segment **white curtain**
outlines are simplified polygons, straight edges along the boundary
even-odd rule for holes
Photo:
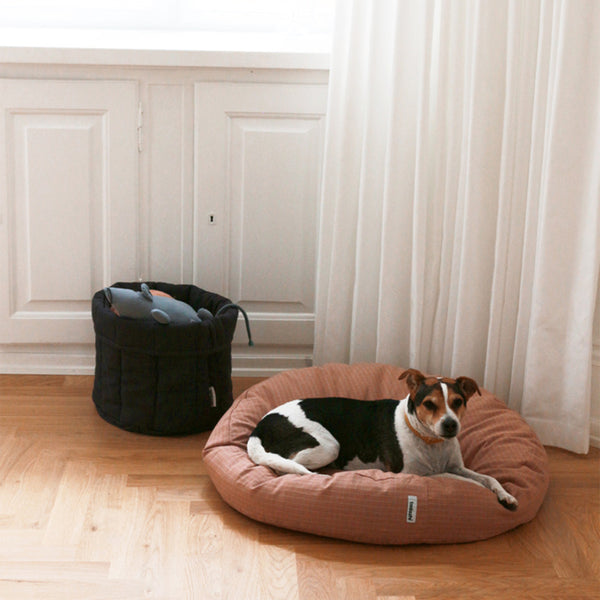
[[[588,450],[590,418],[592,325],[600,262],[600,2],[593,0],[338,0],[331,72],[322,199],[315,349],[315,363],[374,361],[414,367],[437,374],[470,375],[522,413],[545,443],[584,453]]]

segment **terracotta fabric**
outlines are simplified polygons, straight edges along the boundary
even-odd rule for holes
[[[459,438],[466,467],[494,476],[519,502],[518,510],[512,512],[501,506],[492,492],[475,484],[454,479],[388,473],[376,470],[333,472],[330,477],[319,474],[303,476],[289,474],[278,476],[269,468],[254,464],[247,455],[246,443],[257,422],[271,409],[292,399],[336,395],[370,400],[384,398],[403,399],[408,393],[405,383],[397,380],[403,369],[380,364],[330,365],[282,373],[249,389],[238,398],[213,430],[204,449],[204,460],[209,475],[222,498],[235,509],[253,519],[289,529],[360,542],[381,544],[450,543],[480,540],[502,533],[534,518],[543,501],[549,482],[547,456],[544,448],[532,430],[519,415],[487,391],[470,399]],[[413,523],[407,518],[409,495],[418,498]]]

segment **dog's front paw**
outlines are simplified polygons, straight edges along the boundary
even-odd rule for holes
[[[506,492],[498,495],[498,501],[507,509],[512,511],[516,510],[518,506],[518,502],[516,498]]]

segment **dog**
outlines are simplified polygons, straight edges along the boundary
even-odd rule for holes
[[[402,400],[385,399],[370,401],[336,397],[299,399],[288,402],[272,410],[261,419],[248,440],[247,449],[249,456],[254,463],[269,467],[279,474],[311,474],[314,470],[329,466],[344,470],[351,470],[375,468],[396,473],[407,473],[425,476],[450,476],[468,480],[491,490],[506,509],[517,509],[518,501],[493,477],[478,473],[465,467],[457,438],[469,399],[475,394],[481,395],[477,382],[468,377],[449,378],[443,377],[428,377],[415,369],[408,369],[400,375],[399,380],[405,380],[409,390],[408,396]]]

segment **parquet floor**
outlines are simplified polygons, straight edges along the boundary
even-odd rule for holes
[[[451,546],[376,547],[342,542],[281,530],[251,521],[223,504],[205,473],[200,452],[209,434],[178,438],[156,438],[129,434],[107,424],[97,416],[90,398],[92,377],[0,376],[0,599],[84,600],[191,599],[372,600],[501,598],[586,599],[600,598],[600,451],[594,450],[586,458],[549,448],[553,479],[547,499],[535,521],[506,534],[483,542]],[[237,392],[252,381],[236,380]]]

